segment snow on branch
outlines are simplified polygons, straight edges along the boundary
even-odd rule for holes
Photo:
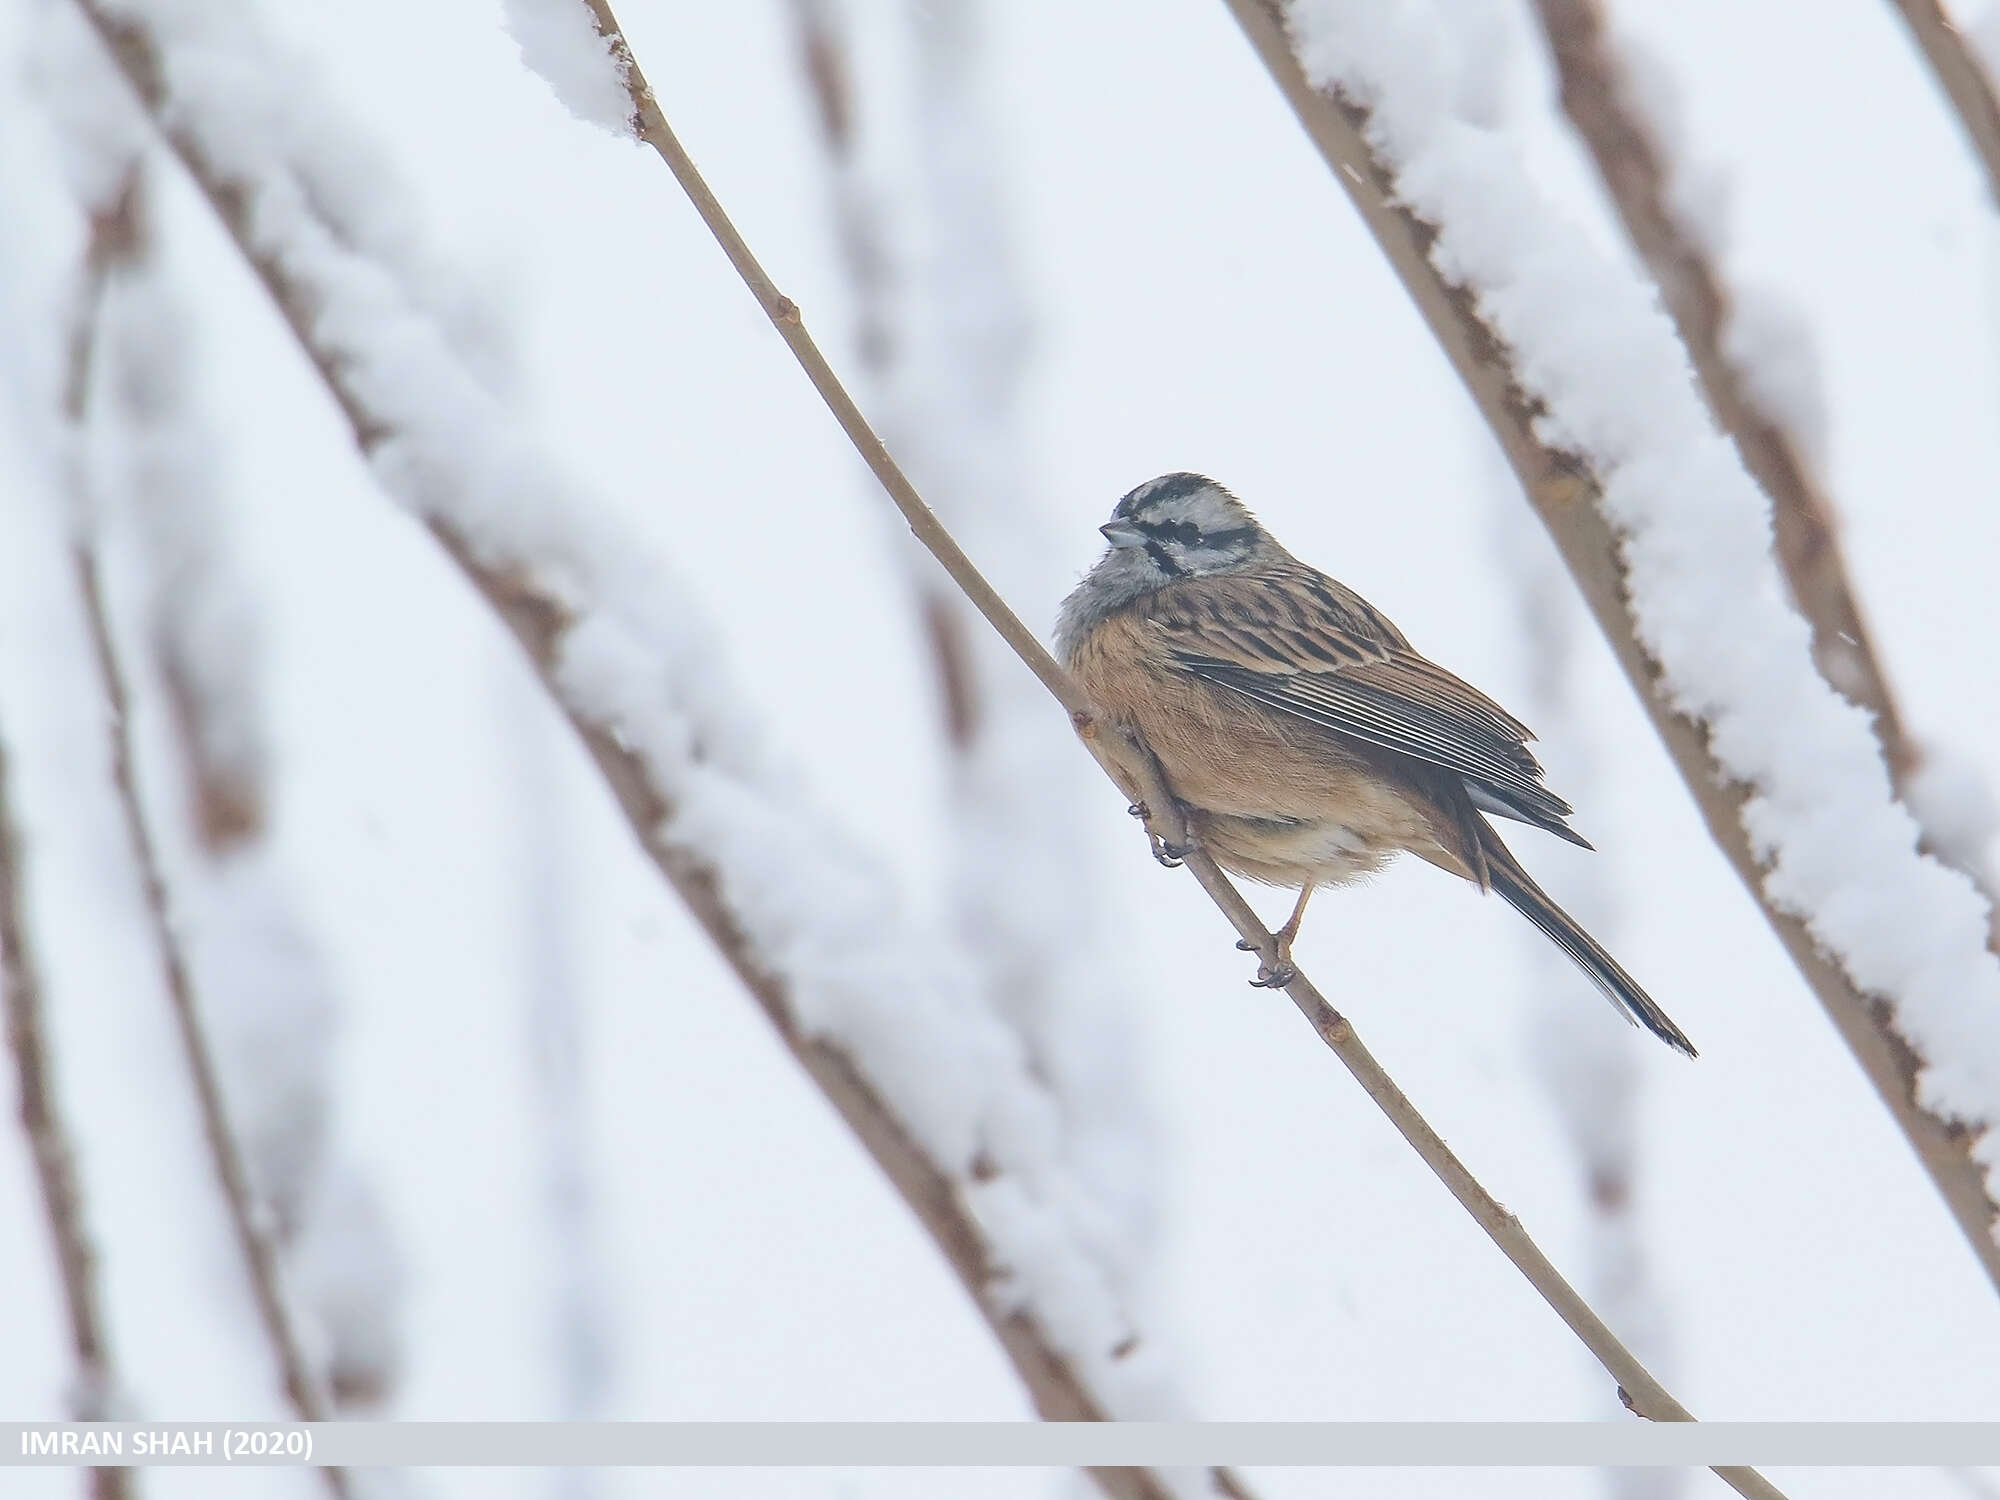
[[[329,1394],[340,1407],[379,1406],[393,1390],[401,1357],[398,1260],[375,1189],[340,1152],[330,1073],[337,1001],[292,892],[292,881],[274,835],[258,654],[262,622],[236,567],[215,501],[220,475],[211,437],[189,399],[182,311],[157,256],[148,173],[141,170],[120,202],[125,231],[112,258],[100,321],[102,380],[92,432],[103,524],[138,539],[153,662],[166,692],[185,791],[175,820],[162,819],[177,918],[258,1215],[267,1220],[290,1288],[315,1324],[315,1354]]]
[[[229,6],[79,3],[275,301],[386,489],[422,518],[514,633],[605,776],[643,847],[687,903],[793,1051],[912,1206],[992,1325],[1044,1416],[1064,1420],[1173,1411],[1165,1369],[1134,1333],[1106,1270],[1104,1218],[1062,1154],[1057,1104],[1033,1074],[1020,1042],[980,1001],[959,951],[916,926],[866,847],[819,809],[747,715],[670,572],[564,477],[463,362],[393,267],[329,229],[300,183],[275,122],[303,86]],[[1199,1480],[1123,1469],[1097,1475],[1109,1493],[1134,1500],[1240,1492],[1224,1475]]]
[[[112,268],[136,245],[138,165],[134,154],[118,174],[79,174],[76,184],[93,227],[73,305],[61,413],[68,432],[74,510],[71,561],[104,704],[113,780],[165,988],[199,1108],[205,1142],[244,1262],[257,1312],[290,1405],[300,1420],[324,1420],[329,1408],[319,1380],[308,1360],[282,1286],[275,1245],[259,1208],[248,1160],[225,1101],[222,1071],[202,1016],[188,953],[170,894],[161,850],[143,801],[135,759],[131,692],[104,585],[95,497],[84,459],[107,282]],[[349,1494],[345,1469],[327,1467],[320,1480],[338,1500]],[[85,142],[72,167],[85,160],[97,142]]]
[[[1889,0],[1905,22],[1949,100],[1982,167],[1990,194],[2000,207],[2000,97],[1991,74],[1978,49],[1952,19],[1941,0]]]
[[[1208,854],[1196,844],[1149,748],[1103,720],[1068,674],[991,586],[923,499],[872,429],[804,326],[796,305],[777,289],[719,203],[670,126],[637,61],[621,50],[641,136],[669,169],[830,410],[916,535],[990,624],[1068,713],[1079,737],[1144,818],[1157,855],[1172,847],[1184,853],[1186,867],[1240,934],[1242,945],[1274,968],[1280,963],[1276,940]],[[1618,1381],[1621,1398],[1634,1412],[1655,1420],[1693,1421],[1692,1415],[1633,1357],[1547,1259],[1514,1217],[1473,1178],[1310,980],[1295,967],[1284,991],[1405,1139],[1550,1306]],[[1767,1500],[1781,1493],[1752,1469],[1717,1467],[1713,1471],[1744,1496]],[[580,0],[592,9],[602,34],[625,46],[607,0]],[[1234,1479],[1218,1470],[1218,1486],[1233,1494]]]
[[[106,1330],[95,1252],[87,1227],[73,1141],[57,1098],[43,1014],[43,988],[26,921],[22,844],[11,809],[4,738],[0,736],[0,1002],[4,1002],[8,1046],[14,1065],[17,1102],[53,1243],[76,1366],[70,1394],[71,1415],[77,1421],[115,1420],[116,1376]],[[93,1500],[126,1500],[131,1493],[130,1469],[107,1467],[91,1470]]]
[[[1545,202],[1508,143],[1455,111],[1449,70],[1450,8],[1401,0],[1299,0],[1283,15],[1272,0],[1228,0],[1250,39],[1386,253],[1471,392],[1556,541],[1721,844],[1918,1153],[1988,1273],[2000,1286],[2000,1244],[1994,1239],[2000,1124],[2000,965],[1986,949],[1987,906],[1966,878],[1919,852],[1919,827],[1895,799],[1867,716],[1829,689],[1810,660],[1810,635],[1776,578],[1764,500],[1700,405],[1670,326],[1630,271],[1599,255]]]
[[[1970,877],[1993,906],[1994,887],[1981,848],[1993,825],[1977,772],[1928,751],[1907,730],[1850,581],[1839,539],[1837,513],[1813,469],[1810,438],[1817,423],[1817,372],[1796,316],[1778,293],[1763,291],[1748,307],[1722,277],[1719,247],[1682,206],[1687,194],[1673,127],[1659,104],[1666,86],[1653,59],[1613,35],[1600,0],[1536,0],[1555,63],[1563,105],[1597,164],[1600,177],[1635,247],[1647,264],[1692,361],[1716,420],[1733,440],[1743,463],[1771,500],[1776,555],[1794,600],[1811,629],[1813,656],[1828,683],[1871,716],[1896,793],[1923,826],[1925,847]],[[2000,945],[2000,906],[1989,912],[1989,946]]]
[[[35,70],[70,189],[91,227],[85,282],[71,340],[65,402],[73,442],[74,558],[96,661],[113,706],[113,765],[207,1138],[260,1316],[290,1401],[300,1414],[384,1400],[399,1364],[397,1264],[375,1192],[335,1148],[328,1071],[334,1004],[321,963],[300,919],[270,828],[268,768],[255,657],[257,614],[231,568],[213,498],[219,474],[213,442],[189,400],[182,315],[158,255],[144,118],[130,104],[89,28],[60,11],[36,35]],[[153,659],[166,692],[187,794],[168,812],[143,808],[134,759],[149,748],[129,722],[128,696],[150,680],[128,669],[103,561],[111,547],[135,539]],[[325,1482],[344,1494],[346,1475],[336,1470]]]
[[[610,42],[598,32],[587,12],[571,0],[503,0],[506,26],[521,50],[524,63],[547,82],[558,100],[575,118],[629,139],[633,134],[633,118],[621,68]]]

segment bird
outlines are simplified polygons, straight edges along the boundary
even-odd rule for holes
[[[1481,692],[1417,652],[1396,625],[1360,595],[1291,555],[1228,488],[1198,473],[1176,471],[1142,483],[1121,498],[1101,531],[1109,547],[1059,607],[1056,651],[1094,708],[1150,748],[1184,816],[1190,839],[1226,870],[1260,883],[1299,889],[1297,902],[1253,984],[1281,987],[1297,976],[1289,955],[1314,890],[1363,880],[1404,851],[1499,895],[1566,953],[1628,1019],[1691,1058],[1697,1051],[1679,1027],[1614,958],[1532,880],[1487,819],[1491,815],[1527,824],[1585,848],[1593,847],[1568,825],[1574,809],[1546,787],[1526,726]],[[1139,787],[1127,785],[1135,814],[1146,814]]]

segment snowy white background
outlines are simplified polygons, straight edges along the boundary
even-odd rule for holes
[[[594,1296],[607,1359],[602,1415],[637,1418],[1017,1418],[1028,1410],[1013,1376],[936,1254],[660,882],[495,627],[427,536],[381,498],[267,305],[191,192],[174,180],[162,208],[170,255],[193,299],[197,398],[227,442],[226,503],[262,607],[283,846],[328,961],[341,1010],[337,1089],[345,1147],[381,1193],[402,1254],[408,1365],[392,1415],[416,1419],[562,1416],[566,1249],[545,1206],[549,1132],[526,976],[536,954],[529,861],[555,859],[581,1027]],[[1621,1026],[1583,980],[1532,962],[1534,937],[1504,908],[1417,864],[1316,906],[1300,957],[1440,1130],[1574,1278],[1588,1284],[1587,1205],[1537,1062],[1554,984],[1576,1028],[1614,1028],[1637,1060],[1640,1213],[1670,1347],[1639,1352],[1702,1417],[1987,1419],[2000,1409],[2000,1308],[1901,1140],[1705,832],[1611,658],[1575,606],[1581,728],[1543,734],[1553,782],[1590,763],[1589,857],[1523,831],[1512,842],[1559,896],[1602,886],[1607,941],[1703,1048],[1691,1066]],[[1118,494],[1151,474],[1191,466],[1229,482],[1294,550],[1369,595],[1429,653],[1517,708],[1533,684],[1501,532],[1533,528],[1433,343],[1221,5],[1199,0],[990,5],[987,64],[1015,254],[1034,317],[1021,508],[1069,549],[1018,610],[1045,627]],[[492,0],[261,7],[408,178],[438,251],[516,311],[512,365],[542,438],[675,561],[787,756],[943,903],[945,766],[893,517],[656,160],[573,120],[525,68]],[[1191,880],[1162,872],[1083,753],[1073,760],[1142,1082],[1159,1217],[1146,1315],[1199,1414],[1216,1418],[1571,1418],[1615,1411],[1602,1374],[1422,1168],[1283,1001],[1245,988],[1250,966]],[[1809,318],[1823,360],[1827,468],[1860,592],[1915,731],[2000,769],[1992,560],[2000,555],[2000,343],[1993,216],[1969,155],[1888,5],[1693,0],[1619,11],[1680,86],[1688,144],[1726,171],[1730,274],[1785,289]],[[96,786],[102,731],[78,685],[37,671],[68,616],[27,487],[6,497],[0,652],[66,1101],[78,1125],[118,1359],[138,1410],[161,1417],[276,1411],[221,1223],[184,1184],[203,1180],[111,807]],[[620,14],[669,114],[753,244],[843,369],[856,365],[824,174],[787,5],[625,0]],[[58,1415],[67,1353],[25,1151],[0,1155],[0,1412]],[[1071,1475],[769,1472],[595,1476],[600,1496],[1040,1496],[1078,1484]],[[1480,4],[1536,170],[1609,247],[1619,244],[1559,120],[1524,12]],[[868,158],[905,222],[915,154],[903,3],[855,3]],[[1603,1487],[1587,1472],[1254,1473],[1263,1496],[1587,1496]],[[1956,1497],[1966,1482],[1939,1471],[1774,1474],[1794,1497]],[[551,1495],[575,1477],[443,1470],[414,1478],[422,1496]],[[307,1494],[295,1477],[156,1471],[147,1495]],[[74,1476],[16,1472],[10,1494],[74,1494]],[[11,62],[34,7],[0,6]]]

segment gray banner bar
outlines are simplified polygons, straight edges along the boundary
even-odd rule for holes
[[[2000,1423],[1743,1423],[1657,1424],[1625,1421],[1566,1423],[352,1423],[247,1425],[226,1423],[0,1424],[0,1465],[205,1465],[332,1464],[347,1466],[559,1465],[814,1466],[1239,1466],[1340,1465],[1423,1466],[2000,1465]]]

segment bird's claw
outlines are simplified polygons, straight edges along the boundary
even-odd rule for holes
[[[1235,945],[1239,951],[1248,952],[1258,952],[1258,945],[1245,938],[1239,938]]]
[[[1275,968],[1267,963],[1261,963],[1256,977],[1248,982],[1253,987],[1282,990],[1299,977],[1296,967],[1288,960],[1282,960]]]
[[[1191,836],[1187,843],[1176,843],[1166,839],[1155,831],[1151,823],[1152,813],[1148,804],[1142,800],[1128,804],[1127,813],[1144,822],[1154,858],[1166,868],[1179,868],[1196,846]]]

